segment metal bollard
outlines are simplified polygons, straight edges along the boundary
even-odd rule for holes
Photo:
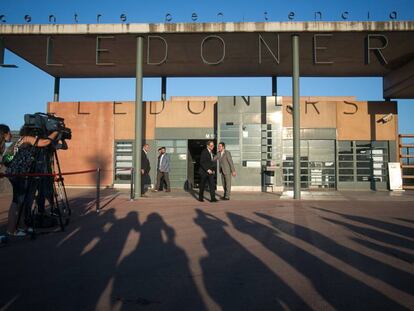
[[[99,213],[100,211],[100,193],[101,175],[101,170],[99,167],[96,172],[96,212]]]
[[[130,191],[130,199],[132,202],[135,198],[134,193],[134,169],[132,166],[131,170],[131,174]]]

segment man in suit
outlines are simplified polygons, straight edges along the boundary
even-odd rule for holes
[[[224,191],[223,200],[230,200],[231,190],[231,178],[236,176],[236,172],[234,166],[233,160],[230,152],[225,149],[225,142],[220,142],[218,146],[218,153],[215,159],[217,159],[219,163],[219,168],[221,175],[222,183]]]
[[[147,189],[147,184],[151,184],[149,174],[151,168],[147,153],[148,153],[149,149],[149,145],[144,143],[143,148],[141,154],[141,196],[142,196],[146,197],[145,193]]]
[[[162,178],[163,178],[166,184],[166,192],[170,192],[170,183],[169,179],[170,165],[170,161],[171,163],[170,157],[166,152],[166,147],[161,147],[160,150],[160,154],[158,158],[157,173],[157,180],[156,185],[154,191],[157,192],[161,184]]]
[[[210,140],[207,143],[207,148],[201,152],[199,173],[200,177],[199,194],[199,201],[204,202],[204,191],[206,180],[208,183],[210,192],[211,202],[217,202],[215,195],[215,183],[214,178],[216,167],[216,161],[213,161],[214,157],[212,152],[214,148],[214,142]]]

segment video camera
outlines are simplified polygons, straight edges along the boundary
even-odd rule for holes
[[[33,114],[25,114],[24,119],[25,122],[24,127],[31,130],[34,134],[40,137],[45,138],[49,136],[52,132],[57,131],[59,135],[57,140],[61,140],[64,150],[66,145],[65,140],[70,140],[72,136],[71,129],[65,126],[63,118],[57,117],[52,114],[48,113],[42,113],[38,112]]]

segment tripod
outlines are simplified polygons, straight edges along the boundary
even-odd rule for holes
[[[43,225],[43,220],[46,219],[45,210],[45,201],[48,200],[50,208],[50,216],[57,218],[61,231],[64,231],[69,222],[69,217],[71,213],[59,161],[57,150],[53,147],[49,148],[36,148],[34,154],[34,161],[29,173],[43,175],[45,176],[29,176],[25,177],[25,184],[26,190],[24,199],[18,207],[18,216],[16,228],[20,222],[23,212],[25,213],[25,220],[28,226],[32,226],[32,232],[30,232],[32,239],[36,238],[37,228]]]

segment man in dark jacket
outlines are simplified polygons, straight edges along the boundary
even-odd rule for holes
[[[207,148],[202,151],[200,158],[200,165],[199,172],[200,176],[199,195],[199,201],[204,202],[204,194],[205,182],[207,181],[209,185],[210,194],[211,202],[217,202],[215,195],[215,182],[214,177],[216,169],[216,161],[212,161],[214,157],[212,152],[214,148],[214,141],[207,141]]]
[[[151,168],[147,153],[148,153],[149,149],[149,145],[144,143],[141,156],[141,196],[146,196],[145,193],[149,184],[151,184],[149,173]]]

